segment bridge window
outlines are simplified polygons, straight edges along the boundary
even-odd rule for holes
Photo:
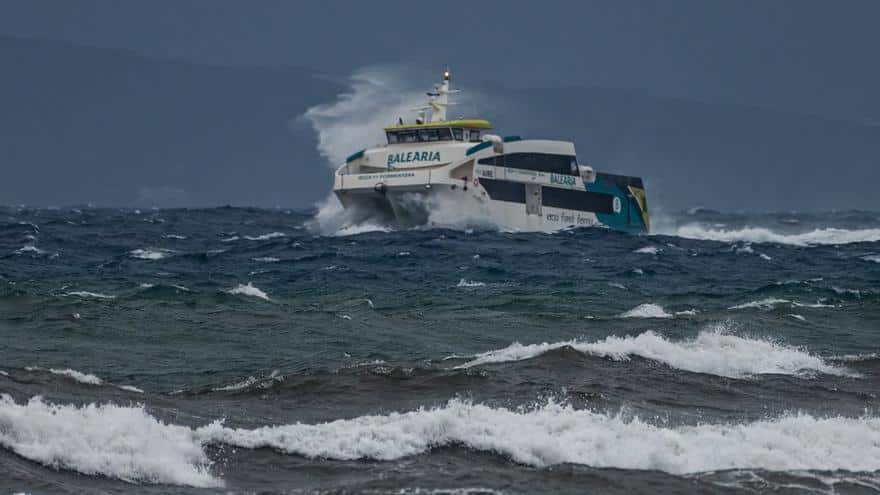
[[[398,133],[396,132],[387,132],[387,140],[389,144],[394,144],[398,143],[398,138],[399,140]]]
[[[470,136],[469,140],[472,142],[479,142],[480,140],[480,131],[478,130],[470,130]]]
[[[462,135],[463,131],[463,129],[459,128],[453,128],[452,131],[455,140],[458,141],[462,141],[463,139]]]
[[[418,141],[418,136],[416,131],[401,131],[399,135],[399,142],[404,143],[412,143]]]
[[[437,129],[438,135],[438,137],[440,141],[448,141],[452,139],[451,131],[450,128],[439,128]]]
[[[429,142],[438,140],[438,134],[437,129],[420,129],[418,132],[419,140],[423,142]]]

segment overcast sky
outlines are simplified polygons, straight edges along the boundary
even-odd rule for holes
[[[509,79],[523,85],[583,84],[619,88],[640,88],[657,94],[715,102],[742,103],[855,120],[880,121],[880,65],[876,60],[880,42],[880,2],[872,0],[820,1],[807,0],[681,1],[460,1],[456,2],[400,1],[328,1],[156,0],[137,2],[106,0],[4,0],[0,6],[0,33],[74,41],[98,46],[131,48],[146,54],[224,65],[293,65],[346,74],[363,65],[405,61],[426,65],[449,63],[477,72],[482,79]]]

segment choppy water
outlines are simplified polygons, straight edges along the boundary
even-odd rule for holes
[[[53,492],[275,492],[460,493],[603,492],[734,492],[773,489],[783,492],[877,492],[880,482],[880,214],[865,212],[741,215],[694,211],[659,220],[655,235],[635,236],[595,229],[539,234],[437,229],[320,236],[305,227],[312,216],[295,212],[229,208],[145,211],[89,209],[40,210],[0,208],[0,491]]]

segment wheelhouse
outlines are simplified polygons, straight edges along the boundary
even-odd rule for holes
[[[470,120],[462,120],[431,122],[419,124],[399,124],[385,128],[388,144],[424,143],[429,142],[481,142],[481,131],[491,129],[491,124],[485,120],[474,119]]]

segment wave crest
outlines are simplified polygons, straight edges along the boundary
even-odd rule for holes
[[[123,407],[110,404],[102,405],[91,404],[80,407],[45,403],[40,397],[33,398],[25,404],[16,404],[10,396],[3,394],[0,398],[0,445],[26,458],[53,468],[62,468],[88,475],[100,475],[131,482],[168,483],[200,487],[221,487],[224,483],[212,476],[209,470],[211,462],[190,428],[166,424],[147,414],[142,407]]]
[[[632,338],[612,336],[596,342],[569,341],[528,345],[514,343],[505,348],[475,355],[472,360],[458,366],[464,368],[487,364],[516,361],[533,358],[552,350],[564,347],[570,347],[587,354],[619,360],[629,359],[633,355],[660,362],[681,370],[733,378],[743,378],[751,375],[768,374],[802,375],[806,372],[816,372],[834,375],[856,376],[847,369],[828,364],[821,358],[800,349],[765,340],[747,338],[725,333],[719,328],[711,331],[702,331],[692,340],[670,341],[650,330]]]
[[[772,470],[810,469],[872,471],[880,468],[880,418],[817,418],[807,415],[796,415],[745,424],[708,424],[695,426],[661,427],[640,420],[576,409],[552,402],[530,411],[517,411],[453,400],[441,408],[363,417],[311,425],[301,424],[263,427],[251,430],[227,428],[216,422],[196,430],[203,441],[254,449],[266,447],[309,458],[393,460],[426,452],[436,447],[459,444],[474,449],[502,454],[520,463],[540,467],[563,463],[630,469],[650,469],[679,474],[731,469],[760,468]]]
[[[737,230],[732,230],[709,228],[696,224],[688,224],[668,231],[659,233],[692,239],[731,242],[773,243],[799,246],[830,245],[880,241],[880,229],[866,229],[852,230],[836,228],[824,228],[797,234],[782,234],[763,227],[747,227]]]

